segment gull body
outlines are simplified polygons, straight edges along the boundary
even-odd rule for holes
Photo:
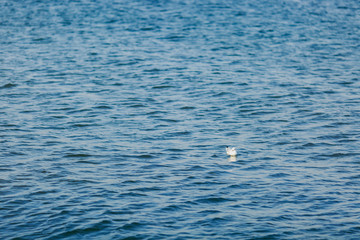
[[[236,156],[237,154],[235,147],[229,148],[227,145],[226,150],[227,155],[232,156]]]

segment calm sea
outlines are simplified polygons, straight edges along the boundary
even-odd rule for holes
[[[194,239],[333,239],[360,240],[360,2],[356,0],[87,0],[70,1],[0,0],[0,238],[5,240],[62,239],[70,240],[109,239],[181,240]],[[226,157],[225,146],[237,146],[237,158]]]

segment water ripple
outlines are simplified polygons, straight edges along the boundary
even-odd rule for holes
[[[0,235],[4,239],[311,239],[360,239],[359,210],[359,107],[360,100],[359,67],[359,1],[287,1],[282,3],[260,0],[239,2],[231,0],[209,1],[121,1],[87,0],[66,2],[6,1],[0,2],[0,126]],[[237,146],[238,156],[230,159],[225,153],[225,146]]]

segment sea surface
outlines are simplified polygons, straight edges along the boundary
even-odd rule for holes
[[[0,0],[0,240],[106,239],[186,240],[191,239],[259,239],[360,240],[360,2],[356,0],[92,0],[64,1]],[[237,157],[227,157],[225,146],[237,147]]]

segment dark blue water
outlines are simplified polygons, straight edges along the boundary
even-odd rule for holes
[[[92,0],[65,1],[3,0],[0,4],[0,239],[296,239],[360,239],[360,2],[356,0],[310,0],[264,1],[206,0],[202,1]],[[238,147],[237,159],[229,159],[224,152],[227,145]]]

